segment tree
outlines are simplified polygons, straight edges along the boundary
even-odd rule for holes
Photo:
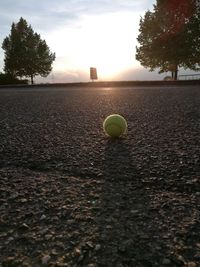
[[[144,17],[140,19],[140,23],[139,34],[137,39],[140,45],[139,47],[136,47],[136,58],[143,66],[148,68],[152,71],[159,67],[159,73],[171,71],[173,79],[177,80],[178,68],[182,67],[186,69],[188,68],[196,71],[200,69],[200,9],[199,0],[158,0],[152,12],[147,10]]]
[[[31,26],[27,24],[26,20],[21,17],[18,23],[12,23],[10,35],[4,39],[2,46],[5,52],[5,56],[4,63],[5,63],[4,68],[5,73],[9,73],[15,77],[31,77],[31,82],[33,85],[33,79],[36,75],[40,75],[45,77],[51,72],[52,68],[52,64],[55,59],[55,53],[51,53],[49,48],[44,40],[41,39],[40,35],[34,32]]]

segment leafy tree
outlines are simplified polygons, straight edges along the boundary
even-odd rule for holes
[[[55,59],[55,53],[51,53],[49,48],[44,40],[41,39],[39,34],[35,33],[30,25],[28,25],[25,19],[21,18],[18,23],[12,23],[10,35],[4,39],[2,46],[5,52],[5,56],[4,63],[5,63],[4,68],[5,73],[9,73],[15,77],[31,77],[31,82],[33,85],[33,79],[36,75],[40,75],[45,77],[51,72],[52,68],[52,64]]]
[[[182,67],[186,69],[188,68],[196,71],[200,69],[200,9],[199,0],[158,0],[152,12],[147,10],[143,18],[140,19],[140,23],[139,34],[137,39],[140,45],[139,47],[136,47],[136,58],[143,66],[148,68],[152,71],[159,67],[159,73],[171,71],[172,75],[172,78],[177,79],[178,68]]]

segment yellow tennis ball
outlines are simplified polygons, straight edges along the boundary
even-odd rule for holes
[[[110,136],[111,137],[118,137],[122,135],[126,132],[127,128],[127,123],[125,119],[120,115],[116,114],[112,114],[105,119],[103,123],[103,128],[106,134]]]

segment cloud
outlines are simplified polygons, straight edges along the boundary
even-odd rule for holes
[[[31,1],[33,0],[27,1],[23,0],[15,2],[13,1],[9,1],[1,0],[0,19],[0,24],[5,26],[2,33],[9,32],[12,22],[18,22],[20,17],[22,17],[26,19],[28,23],[32,25],[33,29],[40,32],[51,32],[52,28],[56,28],[61,26],[64,24],[70,23],[77,19],[77,14],[69,10],[63,11],[56,10],[55,4],[51,6],[51,1],[47,0],[39,1]]]
[[[126,70],[119,73],[113,78],[113,80],[117,80],[122,81],[120,80],[131,81],[149,80],[163,80],[163,79],[166,75],[166,73],[162,74],[158,74],[158,71],[155,71],[151,72],[147,69],[141,66],[137,66],[137,67],[126,69]]]
[[[16,1],[12,0],[1,0],[0,19],[0,25],[8,25],[4,28],[6,29],[10,26],[13,21],[17,22],[21,16],[28,20],[29,23],[33,24],[37,29],[41,29],[41,31],[51,31],[52,27],[56,28],[62,26],[63,24],[67,25],[73,22],[78,18],[83,15],[91,15],[104,14],[112,12],[120,12],[133,10],[133,12],[142,12],[151,6],[152,6],[152,1],[143,0],[139,1],[121,0],[92,0],[61,0],[57,1],[47,0],[38,1],[32,0],[27,1],[25,0],[20,0]]]
[[[72,25],[79,27],[78,21],[80,17],[85,16],[97,15],[106,14],[117,12],[131,11],[136,12],[141,12],[141,14],[146,10],[153,5],[153,0],[150,1],[146,0],[138,0],[134,1],[130,0],[92,0],[61,0],[57,1],[47,0],[38,1],[32,0],[17,0],[19,1],[11,0],[1,0],[0,17],[0,26],[1,24],[0,35],[4,38],[9,34],[12,22],[18,22],[20,17],[22,17],[26,19],[28,23],[32,25],[33,29],[37,32],[41,34],[46,34],[63,27],[68,27]]]
[[[84,82],[88,82],[90,78],[89,77],[89,70],[88,73],[80,70],[68,70],[66,71],[55,71],[51,72],[49,76],[45,78],[40,77],[36,77],[35,82],[38,83],[65,83]]]

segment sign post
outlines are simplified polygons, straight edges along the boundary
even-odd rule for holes
[[[91,67],[90,70],[90,79],[93,81],[98,79],[97,74],[97,69],[93,67]]]

